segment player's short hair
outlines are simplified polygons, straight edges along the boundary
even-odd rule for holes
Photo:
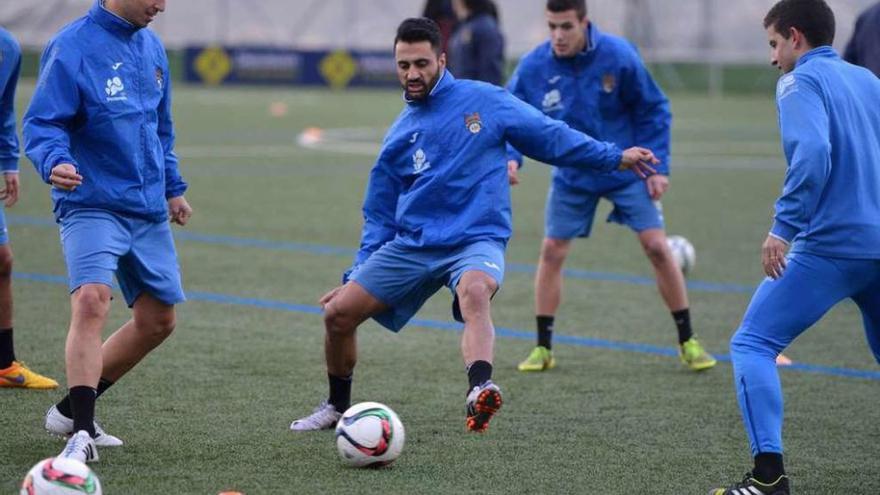
[[[587,14],[587,5],[586,0],[547,0],[546,5],[546,9],[551,12],[557,13],[564,12],[571,10],[575,10],[578,18],[580,20],[584,19]]]
[[[439,26],[433,20],[423,17],[418,18],[410,18],[406,19],[399,25],[394,42],[395,48],[398,42],[411,43],[415,43],[427,41],[431,44],[432,49],[439,55],[441,52],[441,34]]]
[[[835,20],[833,12],[824,0],[781,0],[772,7],[764,19],[764,29],[772,27],[787,40],[789,36],[790,28],[794,28],[803,33],[808,43],[813,47],[831,45],[834,39],[835,31]]]

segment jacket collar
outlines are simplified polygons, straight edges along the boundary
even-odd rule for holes
[[[435,85],[429,93],[425,100],[412,100],[407,98],[405,90],[403,94],[403,98],[406,103],[412,105],[418,105],[423,103],[431,98],[439,95],[447,91],[453,85],[456,80],[448,70],[444,69],[443,73]]]
[[[130,37],[141,29],[107,9],[104,5],[104,0],[96,0],[88,14],[95,22],[108,31],[123,37]]]
[[[810,60],[818,58],[840,58],[839,54],[830,46],[826,45],[811,50],[802,55],[796,63],[795,67],[798,67]]]

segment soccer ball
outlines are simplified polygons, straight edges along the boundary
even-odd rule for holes
[[[686,276],[694,268],[696,261],[696,254],[693,246],[686,238],[676,235],[667,237],[667,243],[677,264]]]
[[[351,407],[344,412],[336,426],[336,443],[339,454],[345,464],[352,467],[376,467],[390,464],[399,456],[404,446],[405,434],[404,427],[395,412],[383,404],[375,402],[362,402]]]
[[[78,460],[67,458],[48,458],[39,462],[28,472],[21,486],[20,495],[74,495],[78,494],[101,495],[102,491],[100,481],[90,468]]]

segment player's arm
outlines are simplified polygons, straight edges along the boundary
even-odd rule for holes
[[[570,128],[566,123],[549,118],[536,109],[506,92],[499,95],[498,113],[503,125],[504,139],[525,155],[542,162],[565,167],[572,167],[601,172],[609,172],[619,169],[631,169],[643,178],[656,171],[650,166],[657,161],[652,152],[643,148],[633,148],[623,151],[613,143],[598,141],[587,135]]]
[[[351,273],[371,255],[383,245],[394,238],[398,230],[395,218],[398,199],[401,191],[401,186],[398,179],[391,173],[380,158],[372,169],[366,191],[362,210],[364,221],[360,245],[353,264],[343,275],[343,282],[347,282]]]
[[[525,90],[525,83],[523,79],[524,71],[522,60],[515,70],[505,88],[515,97],[525,102],[528,102]],[[509,171],[513,170],[514,172],[523,166],[523,154],[521,153],[508,142],[506,146]]]
[[[182,226],[188,222],[193,212],[191,207],[184,196],[188,186],[179,173],[179,160],[174,150],[175,142],[175,135],[172,116],[172,96],[171,79],[168,68],[167,60],[163,60],[162,87],[163,95],[160,101],[157,113],[158,117],[158,135],[162,146],[164,157],[165,195],[168,202],[170,220]]]
[[[6,73],[0,72],[0,171],[3,175],[3,181],[0,192],[0,200],[3,200],[7,207],[11,207],[17,202],[19,194],[19,177],[18,173],[19,143],[16,131],[16,118],[14,109],[15,93],[20,71],[21,59],[21,53],[19,45],[11,39],[9,44],[1,48],[3,60],[12,68]]]
[[[82,179],[76,172],[76,164],[71,153],[69,131],[81,105],[81,97],[77,82],[80,64],[80,57],[73,46],[58,47],[53,41],[46,47],[41,60],[40,74],[36,88],[23,122],[23,134],[26,152],[43,181],[67,189],[76,186]],[[53,174],[53,170],[58,166],[62,166],[58,170],[62,175]]]
[[[14,109],[16,87],[18,81],[21,63],[21,51],[17,44],[10,40],[11,44],[4,44],[0,49],[3,63],[11,65],[11,70],[6,73],[0,72],[0,171],[5,174],[18,172],[19,148],[19,143],[16,131],[16,117]]]
[[[658,174],[669,175],[669,163],[671,136],[672,116],[668,99],[653,79],[643,63],[634,51],[630,65],[624,69],[621,85],[621,98],[625,106],[630,112],[634,126],[634,138],[637,145],[650,149],[654,152],[659,162],[656,167]]]
[[[770,234],[788,243],[799,233],[805,230],[815,210],[831,170],[831,148],[829,130],[829,118],[819,89],[813,81],[801,74],[789,74],[780,80],[777,98],[780,130],[784,153],[788,162],[782,193],[775,204],[775,221]]]

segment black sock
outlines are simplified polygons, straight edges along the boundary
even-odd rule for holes
[[[679,344],[682,344],[693,337],[690,319],[689,309],[685,308],[671,313],[677,327],[679,339]]]
[[[783,462],[783,457],[781,453],[760,453],[754,458],[755,466],[753,473],[754,478],[766,484],[774,483],[781,476],[785,474]]]
[[[7,329],[0,329],[0,369],[5,369],[11,366],[15,358],[13,340],[13,331],[12,327]]]
[[[469,390],[490,380],[492,375],[492,364],[486,361],[478,360],[470,364],[467,369],[469,384]]]
[[[74,433],[83,430],[87,431],[93,438],[95,437],[94,420],[94,415],[96,395],[96,389],[86,386],[76,386],[69,389],[70,402],[73,413],[74,425],[73,429]]]
[[[55,406],[61,414],[68,418],[73,418],[70,400],[70,396],[67,395]],[[101,378],[96,392],[96,399],[100,397],[103,393],[115,383],[104,378]]]
[[[329,396],[328,403],[334,406],[337,412],[342,413],[350,407],[350,403],[352,380],[352,376],[342,377],[335,376],[328,373],[329,387]]]
[[[554,320],[554,316],[540,315],[536,316],[537,326],[537,345],[542,346],[548,349],[551,349]]]

